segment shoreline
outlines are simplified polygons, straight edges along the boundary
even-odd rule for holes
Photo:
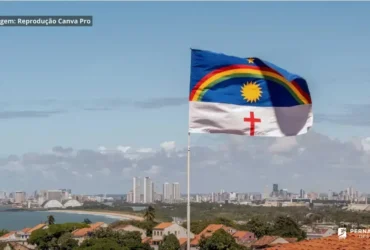
[[[44,212],[55,213],[62,213],[79,214],[94,215],[99,216],[103,216],[117,219],[122,220],[135,220],[140,221],[144,220],[143,217],[117,212],[108,211],[106,212],[96,211],[92,211],[74,210],[49,210]]]

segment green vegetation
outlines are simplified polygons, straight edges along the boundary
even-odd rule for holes
[[[141,236],[140,232],[116,232],[109,228],[104,229],[100,229],[93,233],[92,237],[90,239],[86,240],[82,243],[80,247],[75,249],[82,250],[88,249],[114,250],[151,250],[150,244],[142,243]]]
[[[174,234],[170,234],[170,235],[165,236],[162,244],[159,245],[159,250],[177,250],[181,247],[180,246],[179,242],[177,238]]]
[[[86,218],[85,218],[83,222],[83,223],[87,224],[91,224],[92,223],[90,219]]]
[[[151,247],[147,244],[142,244],[141,235],[139,232],[116,232],[111,229],[112,228],[100,229],[94,232],[89,239],[85,240],[79,247],[77,241],[72,238],[71,232],[80,228],[88,227],[88,225],[83,223],[66,223],[64,224],[55,224],[51,225],[46,229],[40,229],[33,232],[28,241],[31,244],[36,244],[38,250],[47,250],[51,249],[56,250],[82,250],[86,249],[107,250],[151,250]]]
[[[8,233],[9,233],[9,231],[4,229],[0,229],[0,237]]]
[[[65,223],[63,224],[53,224],[48,227],[48,229],[40,229],[33,232],[28,240],[29,244],[36,244],[40,250],[45,250],[49,249],[62,250],[73,249],[68,246],[74,246],[78,243],[71,238],[71,232],[77,229],[88,227],[88,225],[81,223]]]
[[[274,221],[270,222],[266,221],[263,217],[259,216],[254,216],[245,224],[238,224],[231,220],[224,218],[217,218],[210,220],[192,221],[190,226],[193,233],[198,234],[206,228],[210,224],[222,224],[226,226],[232,227],[238,230],[244,230],[253,232],[257,238],[259,238],[265,235],[272,235],[284,237],[289,237],[298,238],[298,240],[306,239],[306,235],[304,231],[300,229],[299,225],[291,217],[285,216],[278,216]],[[186,222],[182,226],[186,228]]]
[[[202,250],[245,250],[249,249],[245,247],[237,244],[234,238],[228,233],[222,229],[216,231],[212,236],[206,239],[202,237],[199,243],[199,249]]]
[[[148,206],[148,207],[145,211],[144,215],[144,219],[147,221],[154,221],[155,217],[155,210],[152,206]]]
[[[48,225],[52,225],[55,224],[55,219],[53,215],[49,215],[48,217],[47,215],[47,219]]]

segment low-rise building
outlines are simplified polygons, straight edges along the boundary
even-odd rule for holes
[[[89,227],[80,229],[78,229],[72,232],[72,238],[78,241],[78,244],[81,244],[83,241],[91,236],[93,232],[101,228],[107,228],[108,226],[109,225],[103,222],[95,222],[97,223],[90,224]]]
[[[319,238],[328,237],[337,233],[337,232],[330,228],[326,229],[320,229],[314,230],[310,232],[307,232],[307,239],[314,239]]]
[[[293,239],[286,239],[282,237],[278,236],[263,236],[251,245],[253,250],[261,249],[265,249],[265,248],[279,245],[284,244],[288,244],[294,241]],[[296,239],[295,240],[296,242]]]
[[[124,226],[119,226],[113,229],[113,231],[122,232],[135,232],[135,231],[140,233],[141,234],[141,238],[143,239],[147,238],[146,233],[147,232],[143,229],[136,227],[132,225],[122,225]]]
[[[178,238],[176,239],[187,238],[187,229],[181,226],[176,223],[168,222],[164,222],[166,223],[161,223],[159,224],[155,227],[154,228],[152,232],[152,244],[154,245],[158,245],[162,242],[163,242],[165,236],[171,234],[173,234]],[[194,234],[192,233],[191,232],[190,237],[190,238],[194,238]]]
[[[247,231],[237,231],[231,236],[233,236],[237,244],[246,246],[250,246],[252,242],[256,241],[257,238],[256,237],[254,233]]]
[[[198,247],[199,246],[199,242],[202,237],[207,238],[211,237],[215,232],[221,229],[225,230],[227,232],[232,235],[237,232],[237,230],[233,228],[220,224],[210,224],[200,233],[194,237],[194,238],[191,242],[191,247],[194,248]]]

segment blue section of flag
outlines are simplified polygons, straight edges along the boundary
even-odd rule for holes
[[[238,77],[225,80],[208,89],[201,100],[204,102],[211,102],[233,104],[247,106],[274,107],[286,107],[298,105],[300,104],[289,91],[283,86],[275,82],[265,78],[245,77]],[[299,76],[290,73],[284,69],[277,66],[269,62],[254,57],[254,63],[249,63],[247,58],[238,57],[221,54],[208,51],[192,49],[191,58],[191,73],[190,94],[196,85],[207,75],[215,70],[234,65],[250,65],[272,69],[289,81],[294,81],[299,85],[301,89],[309,95],[309,90],[306,81]],[[255,102],[249,102],[244,99],[241,92],[243,85],[249,82],[257,83],[262,91],[262,96]]]

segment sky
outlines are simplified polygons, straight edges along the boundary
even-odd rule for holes
[[[98,192],[123,193],[129,191],[133,175],[151,175],[159,187],[163,181],[180,181],[182,192],[186,190],[186,159],[183,155],[187,142],[188,110],[187,102],[190,68],[190,48],[204,49],[244,57],[258,57],[276,64],[304,77],[308,82],[313,100],[314,122],[313,132],[288,144],[290,152],[271,150],[271,146],[286,148],[286,139],[259,139],[244,137],[205,135],[192,135],[192,145],[196,156],[191,161],[194,166],[192,185],[194,192],[207,192],[218,189],[245,191],[263,191],[263,187],[276,182],[289,189],[297,191],[302,187],[309,189],[343,189],[352,184],[364,191],[370,191],[368,184],[370,160],[368,151],[370,96],[369,46],[370,42],[369,15],[370,3],[290,2],[216,2],[149,2],[48,2],[1,2],[0,15],[92,15],[94,19],[93,27],[0,27],[0,142],[0,190],[55,188],[72,188],[77,192],[93,193]],[[251,152],[260,151],[268,158],[260,162]],[[275,166],[278,161],[287,168],[283,172]],[[235,142],[241,153],[233,158]],[[207,186],[202,183],[203,177],[208,176]],[[311,150],[303,157],[299,152]],[[316,166],[318,171],[312,177],[312,171]],[[228,174],[221,174],[225,167]],[[103,185],[96,186],[98,179]],[[312,162],[307,164],[310,155]]]

